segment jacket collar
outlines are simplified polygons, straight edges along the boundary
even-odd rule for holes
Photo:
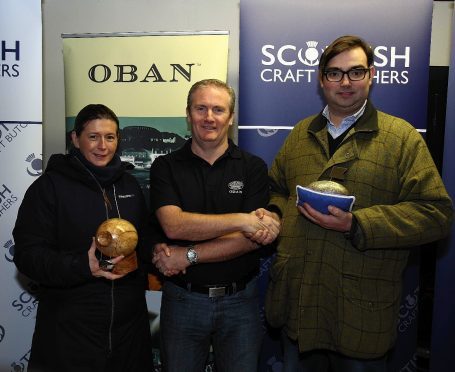
[[[373,132],[378,131],[378,124],[377,111],[373,104],[368,100],[363,114],[358,120],[354,127],[354,132]],[[327,123],[325,118],[322,114],[322,110],[311,122],[308,128],[308,131],[314,133],[318,132],[326,128]]]

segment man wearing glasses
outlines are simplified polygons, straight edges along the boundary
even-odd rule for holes
[[[401,294],[402,274],[407,262],[409,248],[440,239],[448,233],[452,217],[452,203],[421,135],[408,122],[377,110],[368,98],[374,72],[372,48],[357,36],[343,36],[334,41],[322,54],[319,66],[319,82],[327,103],[323,111],[298,123],[288,137],[276,157],[270,170],[272,192],[268,209],[282,218],[282,228],[266,300],[266,316],[272,326],[281,328],[284,354],[284,371],[324,372],[387,371],[387,353],[394,345]],[[296,207],[296,185],[306,186],[317,180],[331,180],[343,184],[356,199],[352,212],[330,206],[328,214],[320,213],[307,203]]]

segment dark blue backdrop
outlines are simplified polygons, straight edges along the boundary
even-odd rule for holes
[[[247,147],[252,146],[254,151],[268,161],[273,159],[276,151],[287,133],[277,137],[264,135],[251,127],[291,128],[299,120],[320,110],[323,105],[317,82],[317,64],[323,49],[338,36],[351,33],[360,35],[376,48],[375,66],[378,72],[373,85],[371,96],[378,109],[406,119],[419,129],[426,129],[427,92],[428,82],[432,5],[432,0],[369,0],[353,0],[341,3],[335,0],[306,1],[294,0],[284,0],[280,2],[269,0],[245,0],[240,2],[240,31],[239,142]],[[277,133],[289,131],[284,128]]]
[[[239,118],[239,146],[260,156],[270,165],[281,144],[297,121],[322,109],[324,103],[320,94],[317,78],[317,65],[323,49],[334,39],[344,34],[357,34],[372,44],[375,49],[375,65],[377,72],[370,97],[378,109],[406,119],[416,127],[424,132],[426,127],[427,99],[432,9],[433,2],[429,0],[351,0],[345,3],[334,0],[305,1],[299,0],[241,0],[240,5],[240,57]],[[392,371],[415,370],[417,323],[418,275],[418,254],[417,249],[411,258],[405,277],[402,304],[397,325],[399,338],[390,363]],[[281,356],[278,342],[266,328],[266,335],[260,371],[281,371]],[[265,293],[271,261],[269,257],[263,261],[261,284]]]
[[[433,372],[455,370],[455,354],[454,350],[455,340],[455,298],[454,294],[455,274],[455,223],[452,227],[451,237],[442,243],[439,251],[436,272],[433,327],[430,362],[430,370]],[[454,68],[455,64],[455,17],[452,21],[451,67],[449,74],[448,94],[445,131],[444,155],[443,170],[443,179],[447,189],[452,199],[455,200],[455,182],[453,160],[455,157],[455,72]]]

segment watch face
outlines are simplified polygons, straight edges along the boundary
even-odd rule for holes
[[[111,271],[114,269],[115,265],[116,264],[113,264],[111,260],[106,259],[103,259],[99,260],[99,266],[101,270],[106,271]]]
[[[189,248],[187,252],[187,258],[190,263],[193,264],[197,263],[197,261],[198,257],[196,252],[193,248]]]

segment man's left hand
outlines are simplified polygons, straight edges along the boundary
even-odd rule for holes
[[[154,250],[152,262],[163,275],[168,276],[176,275],[180,273],[185,273],[186,269],[189,265],[186,255],[187,248],[178,246],[169,246],[163,243],[161,243],[156,245]]]

